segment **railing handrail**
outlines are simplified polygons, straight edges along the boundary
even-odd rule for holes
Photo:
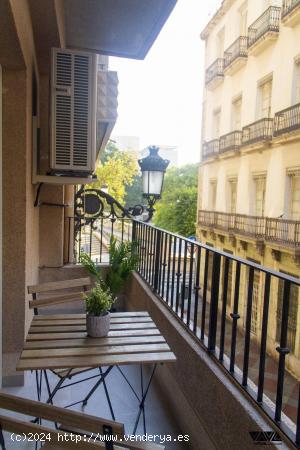
[[[268,122],[273,122],[273,118],[271,117],[267,117],[269,118],[262,118],[255,121],[242,127],[242,130],[247,129],[261,122],[267,121]]]
[[[167,231],[159,227],[154,226],[148,223],[143,222],[133,218],[133,222],[141,223],[145,226],[168,234],[172,236],[185,241],[191,244],[195,245],[212,252],[216,253],[220,256],[223,256],[247,266],[260,271],[264,273],[268,273],[273,276],[280,279],[296,284],[298,286],[300,286],[300,278],[296,278],[290,275],[280,272],[274,270],[253,262],[231,254],[219,249],[212,247],[201,242],[190,239],[173,232]]]
[[[280,116],[280,115],[286,113],[284,112],[292,111],[294,109],[300,108],[300,103],[299,103],[292,105],[286,108],[276,112],[274,115],[274,118]]]

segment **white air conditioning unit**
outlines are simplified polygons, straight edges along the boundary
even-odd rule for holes
[[[51,128],[50,161],[51,174],[80,176],[91,173],[95,170],[96,150],[96,113],[97,91],[97,55],[74,50],[52,49],[51,89]]]

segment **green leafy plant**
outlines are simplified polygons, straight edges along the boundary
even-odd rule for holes
[[[81,253],[79,260],[80,262],[91,275],[95,277],[98,283],[103,286],[104,283],[103,282],[100,272],[100,267],[96,265],[89,255],[86,253]]]
[[[139,259],[136,250],[136,242],[119,242],[116,238],[112,236],[110,240],[109,253],[109,260],[110,264],[105,280],[105,284],[107,285],[114,296],[121,292],[129,276],[137,267]]]
[[[114,302],[114,299],[111,293],[108,289],[104,289],[100,284],[101,283],[96,283],[89,293],[84,295],[84,299],[86,304],[86,309],[87,313],[96,316],[101,316],[106,314],[111,308]]]

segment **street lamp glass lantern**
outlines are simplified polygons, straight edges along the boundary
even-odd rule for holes
[[[161,197],[162,190],[164,177],[165,172],[169,164],[169,161],[162,158],[158,155],[159,147],[152,146],[148,148],[149,150],[149,155],[146,157],[138,161],[141,169],[142,174],[143,188],[143,196],[147,198],[153,197],[157,199]]]

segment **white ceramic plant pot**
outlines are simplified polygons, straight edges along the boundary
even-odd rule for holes
[[[100,316],[96,316],[88,314],[87,313],[86,320],[87,334],[91,337],[102,337],[107,335],[109,331],[110,327],[110,314],[109,312],[104,315]]]

